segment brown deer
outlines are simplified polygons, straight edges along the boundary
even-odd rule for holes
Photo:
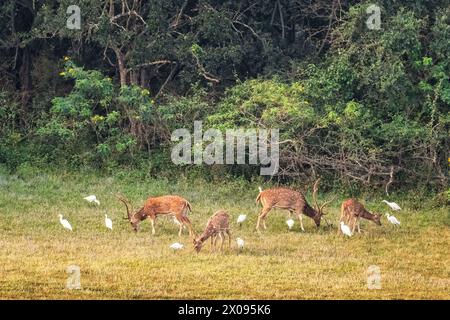
[[[348,199],[342,202],[341,209],[341,215],[340,220],[347,224],[352,229],[352,233],[354,233],[355,228],[357,224],[359,234],[361,232],[359,219],[362,218],[372,221],[378,225],[381,225],[381,214],[375,213],[371,213],[365,209],[363,205],[355,199]]]
[[[294,214],[299,218],[302,231],[305,231],[303,226],[302,215],[303,214],[313,219],[317,227],[319,227],[321,219],[325,214],[323,211],[324,207],[334,200],[334,197],[320,206],[318,205],[316,195],[317,197],[318,186],[320,178],[314,183],[313,190],[313,199],[315,208],[312,208],[307,202],[304,195],[300,192],[283,187],[268,189],[260,192],[256,199],[256,203],[261,202],[263,207],[259,214],[256,229],[259,230],[260,223],[262,222],[264,229],[266,229],[266,225],[265,220],[270,210],[273,208],[285,209]]]
[[[190,236],[195,236],[192,226],[187,214],[192,211],[192,207],[188,201],[180,196],[170,195],[155,197],[149,197],[146,201],[143,207],[135,211],[134,210],[129,200],[122,195],[117,195],[117,198],[124,203],[127,211],[127,217],[123,218],[129,220],[135,232],[138,231],[140,222],[148,218],[150,219],[153,236],[156,232],[154,227],[157,216],[162,215],[173,215],[179,223],[179,231],[178,235],[181,236],[182,230],[184,225],[188,226]]]
[[[204,243],[208,238],[211,238],[211,252],[216,246],[218,236],[221,240],[220,250],[222,250],[225,234],[225,232],[228,236],[229,244],[229,248],[231,245],[231,236],[229,228],[229,214],[223,210],[219,210],[211,216],[207,223],[204,231],[200,236],[193,240],[194,248],[199,253]]]

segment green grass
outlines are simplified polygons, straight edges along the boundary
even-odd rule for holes
[[[254,231],[258,209],[254,202],[258,186],[241,182],[219,183],[194,182],[181,178],[174,179],[175,183],[166,180],[136,179],[122,175],[111,177],[65,173],[30,173],[19,176],[0,174],[0,299],[121,299],[128,298],[151,299],[365,299],[449,299],[450,285],[450,223],[448,207],[416,209],[406,201],[398,200],[404,210],[395,214],[402,223],[400,228],[392,227],[384,217],[381,228],[367,221],[362,223],[363,233],[347,240],[337,233],[340,198],[328,210],[335,227],[322,226],[317,230],[309,218],[304,218],[306,232],[300,232],[298,220],[292,231],[288,231],[285,222],[288,213],[281,211],[270,212],[268,219],[268,229],[259,234]],[[133,233],[128,222],[123,220],[124,208],[113,196],[119,191],[128,196],[137,207],[150,195],[178,194],[188,199],[194,208],[191,218],[197,232],[201,231],[210,215],[218,209],[228,209],[234,221],[240,213],[248,213],[248,219],[241,228],[232,223],[233,248],[220,253],[209,253],[209,242],[198,255],[193,252],[191,241],[186,231],[180,240],[177,235],[177,228],[170,219],[161,218],[157,221],[155,237],[151,235],[149,221],[144,221],[139,232]],[[81,290],[66,289],[67,267],[73,264],[81,268]],[[372,264],[381,268],[381,290],[367,289],[367,269]],[[378,197],[365,201],[369,210],[388,212]],[[94,192],[102,202],[100,207],[90,206],[81,198]],[[70,221],[74,229],[72,233],[64,231],[56,217],[60,213]],[[114,221],[114,230],[108,233],[103,223],[105,209]],[[184,243],[187,249],[174,253],[168,248],[175,240]],[[237,252],[234,239],[238,236],[246,240],[246,247],[242,253]]]

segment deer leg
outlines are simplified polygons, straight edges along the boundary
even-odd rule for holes
[[[181,216],[183,220],[182,219],[183,224],[181,225],[186,225],[188,228],[189,232],[189,236],[191,236],[191,238],[194,234],[195,235],[193,230],[192,225],[189,219],[186,215],[183,215]]]
[[[299,215],[300,219],[301,229],[304,233],[305,231],[303,224],[302,214]]]
[[[301,229],[304,233],[305,230],[303,225],[303,221],[302,212],[297,212],[297,217],[299,218]]]
[[[361,233],[360,225],[360,221],[358,220],[357,224],[358,232],[359,233]]]
[[[155,226],[154,228],[155,222],[155,218],[150,218],[151,225],[152,229],[152,235],[155,235]]]
[[[228,241],[229,239],[228,243],[228,247],[231,248],[231,234],[229,230],[227,228],[226,232],[228,236]]]
[[[179,222],[179,229],[178,236],[180,237],[182,234],[182,230],[184,225],[182,220],[180,218],[179,219],[177,215],[175,215],[175,219]]]
[[[270,209],[268,210],[263,214],[262,219],[263,227],[265,231],[267,228],[266,223],[266,219]]]
[[[218,250],[222,251],[224,240],[224,236],[223,232],[219,232],[219,236],[221,240],[220,249]]]
[[[353,218],[352,229],[352,234],[354,233],[356,225],[358,221],[358,218],[356,217]]]
[[[218,234],[214,235],[214,249],[216,249],[218,235],[216,235]]]
[[[342,233],[341,232],[340,226],[340,222],[344,222],[345,224],[344,213],[342,213],[340,217],[338,226],[337,231],[338,234]]]
[[[211,246],[210,247],[210,252],[213,252],[213,242],[214,236],[211,236],[210,239],[211,239],[210,242]]]
[[[256,230],[259,230],[259,228],[261,220],[263,221],[263,226],[265,230],[266,228],[265,221],[264,221],[267,215],[270,210],[270,208],[263,207],[260,213],[259,214],[257,223]]]

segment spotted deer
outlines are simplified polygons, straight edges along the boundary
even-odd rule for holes
[[[230,218],[228,213],[223,210],[219,210],[211,216],[206,225],[205,229],[202,234],[193,240],[194,248],[198,254],[200,251],[204,243],[209,237],[211,240],[211,252],[216,246],[218,236],[221,240],[220,250],[222,250],[225,234],[225,232],[228,236],[229,243],[228,244],[230,248],[231,244],[231,236],[229,228],[229,222]]]
[[[281,187],[277,188],[268,189],[260,192],[256,199],[256,203],[260,202],[263,207],[259,214],[256,229],[259,230],[261,221],[265,230],[266,226],[265,219],[272,208],[287,209],[290,213],[294,213],[300,221],[302,231],[305,231],[303,225],[302,216],[303,214],[313,219],[317,227],[319,228],[322,216],[326,215],[323,211],[324,207],[334,200],[335,197],[319,206],[317,202],[317,194],[320,178],[314,183],[313,190],[313,194],[314,208],[309,205],[304,195],[300,192],[290,189]]]
[[[195,236],[192,226],[187,214],[193,210],[189,202],[185,199],[179,196],[173,195],[168,195],[156,197],[149,197],[144,204],[144,206],[139,209],[134,211],[130,201],[122,195],[115,195],[125,206],[127,211],[127,215],[124,219],[129,220],[134,231],[138,231],[140,222],[148,218],[150,219],[153,236],[155,233],[155,220],[160,215],[173,215],[175,219],[179,222],[179,231],[178,235],[181,237],[183,226],[188,226],[190,236]]]
[[[362,232],[361,231],[360,226],[360,217],[372,221],[378,225],[381,225],[381,214],[376,213],[372,213],[366,210],[362,204],[355,199],[348,199],[342,202],[341,209],[341,213],[340,220],[347,224],[352,229],[352,233],[354,233],[355,227],[358,226],[358,233]]]

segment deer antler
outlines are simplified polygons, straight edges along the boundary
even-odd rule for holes
[[[334,201],[336,199],[337,195],[334,195],[330,200],[322,204],[319,210],[321,212],[322,212],[322,215],[325,215],[322,211],[325,206],[326,206],[330,203]]]
[[[319,210],[319,206],[317,201],[317,197],[318,185],[321,179],[322,178],[318,178],[314,184],[313,189],[313,193],[312,197],[313,197],[314,206],[315,206],[317,210]]]
[[[120,201],[124,203],[126,207],[127,211],[127,218],[123,218],[129,220],[131,219],[131,212],[133,212],[133,208],[131,204],[127,198],[121,194],[119,193],[120,194],[116,194],[116,196],[118,199]],[[131,211],[130,209],[131,207]]]

